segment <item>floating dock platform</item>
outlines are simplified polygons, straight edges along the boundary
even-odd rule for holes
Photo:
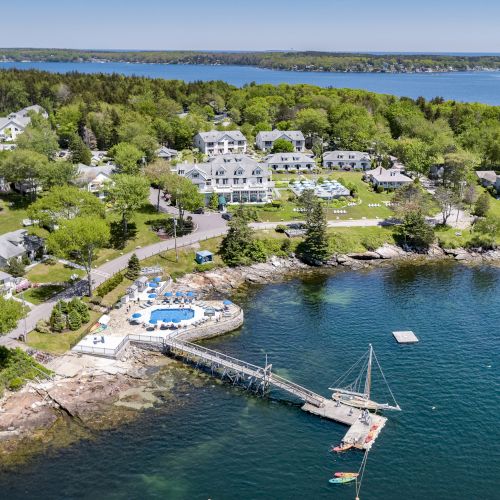
[[[407,344],[416,343],[420,341],[412,331],[394,331],[392,333],[397,342],[401,344]]]
[[[379,435],[388,418],[368,412],[367,420],[363,420],[363,410],[330,400],[325,398],[321,407],[307,403],[302,406],[302,410],[322,417],[331,420],[350,426],[342,441],[342,442],[351,444],[356,448],[363,450],[370,450],[373,444]]]

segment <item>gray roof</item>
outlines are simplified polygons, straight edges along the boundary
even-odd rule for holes
[[[161,146],[156,152],[157,156],[171,158],[177,156],[178,152],[177,150],[171,149],[165,146]]]
[[[20,129],[24,129],[30,122],[31,121],[29,117],[20,117],[14,114],[12,114],[7,117],[0,117],[0,129],[4,128],[10,124],[14,124],[15,125]]]
[[[315,162],[313,157],[304,153],[300,152],[288,153],[276,153],[269,155],[265,158],[265,162],[269,165],[270,164],[287,163],[313,163]]]
[[[0,235],[0,255],[3,259],[7,260],[13,257],[18,257],[24,254],[26,250],[24,246],[24,238],[27,233],[26,229],[21,229],[14,231]]]
[[[334,151],[330,151],[323,153],[323,160],[326,161],[370,161],[371,159],[370,155],[366,152],[354,151],[350,151],[336,150]]]
[[[13,279],[13,276],[8,273],[5,272],[0,270],[0,282],[4,282],[4,281]]]
[[[382,167],[378,167],[369,171],[368,171],[366,175],[371,177],[378,182],[390,182],[409,183],[413,182],[412,179],[401,173],[400,169],[386,169]]]
[[[89,182],[96,178],[99,174],[103,174],[109,176],[114,173],[115,167],[111,165],[99,166],[88,166],[81,163],[77,165],[77,182]]]
[[[495,183],[497,178],[497,174],[493,171],[489,170],[491,171],[476,171],[476,175],[477,175],[479,179],[488,181],[489,182],[493,184]]]
[[[240,141],[246,141],[246,139],[242,132],[238,130],[226,131],[221,131],[213,130],[209,132],[199,132],[198,135],[202,138],[204,142],[217,142],[221,140],[224,136],[228,136],[231,140]]]
[[[264,141],[269,141],[273,142],[280,138],[289,139],[295,141],[305,141],[304,134],[300,131],[282,131],[276,129],[272,131],[262,131],[257,134],[257,139]]]
[[[226,176],[230,177],[234,176],[237,171],[243,169],[244,175],[251,176],[253,171],[257,168],[262,169],[262,175],[266,175],[268,172],[267,165],[262,164],[244,154],[226,154],[211,158],[207,162],[192,164],[179,164],[178,168],[182,167],[186,175],[191,171],[196,169],[202,173],[206,177],[210,177],[215,176],[216,171],[221,169],[225,170]]]

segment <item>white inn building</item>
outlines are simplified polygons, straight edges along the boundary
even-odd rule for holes
[[[316,164],[313,157],[303,153],[275,153],[265,157],[265,162],[270,170],[274,172],[311,172],[316,169]]]
[[[246,153],[247,149],[247,140],[240,130],[228,131],[218,131],[214,130],[209,132],[199,132],[194,138],[194,146],[207,155],[212,156],[235,153]]]
[[[323,155],[323,164],[324,168],[338,168],[346,170],[367,170],[371,168],[371,157],[367,152],[351,151],[343,151],[337,150],[335,151],[325,152]]]
[[[264,203],[270,201],[274,184],[270,180],[270,174],[267,166],[262,164],[243,154],[229,154],[210,158],[207,162],[191,164],[183,163],[176,165],[175,170],[177,174],[186,177],[197,186],[199,190],[205,197],[205,203],[208,204],[213,193],[224,196],[227,203]]]
[[[49,118],[47,113],[40,105],[32,105],[10,114],[6,117],[0,117],[0,140],[9,141],[15,141],[18,135],[22,134],[31,121],[30,112],[40,113],[45,118]]]
[[[275,130],[271,131],[262,131],[257,134],[256,139],[256,144],[257,148],[263,151],[271,151],[276,140],[281,139],[291,142],[294,147],[294,151],[300,152],[305,150],[305,138],[301,131],[288,131]]]

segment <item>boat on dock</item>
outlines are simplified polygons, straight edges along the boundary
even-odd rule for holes
[[[369,411],[390,410],[401,411],[400,407],[397,403],[389,387],[371,344],[370,343],[368,352],[349,369],[329,390],[333,391],[332,398],[334,401],[347,406]],[[393,400],[394,404],[384,403],[377,402],[371,399],[372,371],[374,360],[379,370]],[[340,386],[342,382],[346,380],[354,372],[356,368],[360,369],[354,381],[349,383],[343,387]]]

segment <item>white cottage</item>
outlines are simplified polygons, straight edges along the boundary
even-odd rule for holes
[[[275,130],[271,131],[262,131],[257,134],[256,139],[256,144],[257,148],[263,151],[271,151],[276,140],[281,139],[288,141],[292,144],[295,152],[300,152],[305,150],[305,138],[301,131],[288,131]]]
[[[226,131],[218,131],[214,130],[209,132],[199,132],[194,138],[194,146],[198,148],[203,153],[212,156],[235,153],[245,153],[247,150],[247,140],[240,130]]]
[[[337,150],[323,153],[323,166],[326,168],[338,168],[348,170],[354,169],[355,170],[360,170],[367,171],[371,166],[371,157],[367,152],[351,151],[345,151]]]

